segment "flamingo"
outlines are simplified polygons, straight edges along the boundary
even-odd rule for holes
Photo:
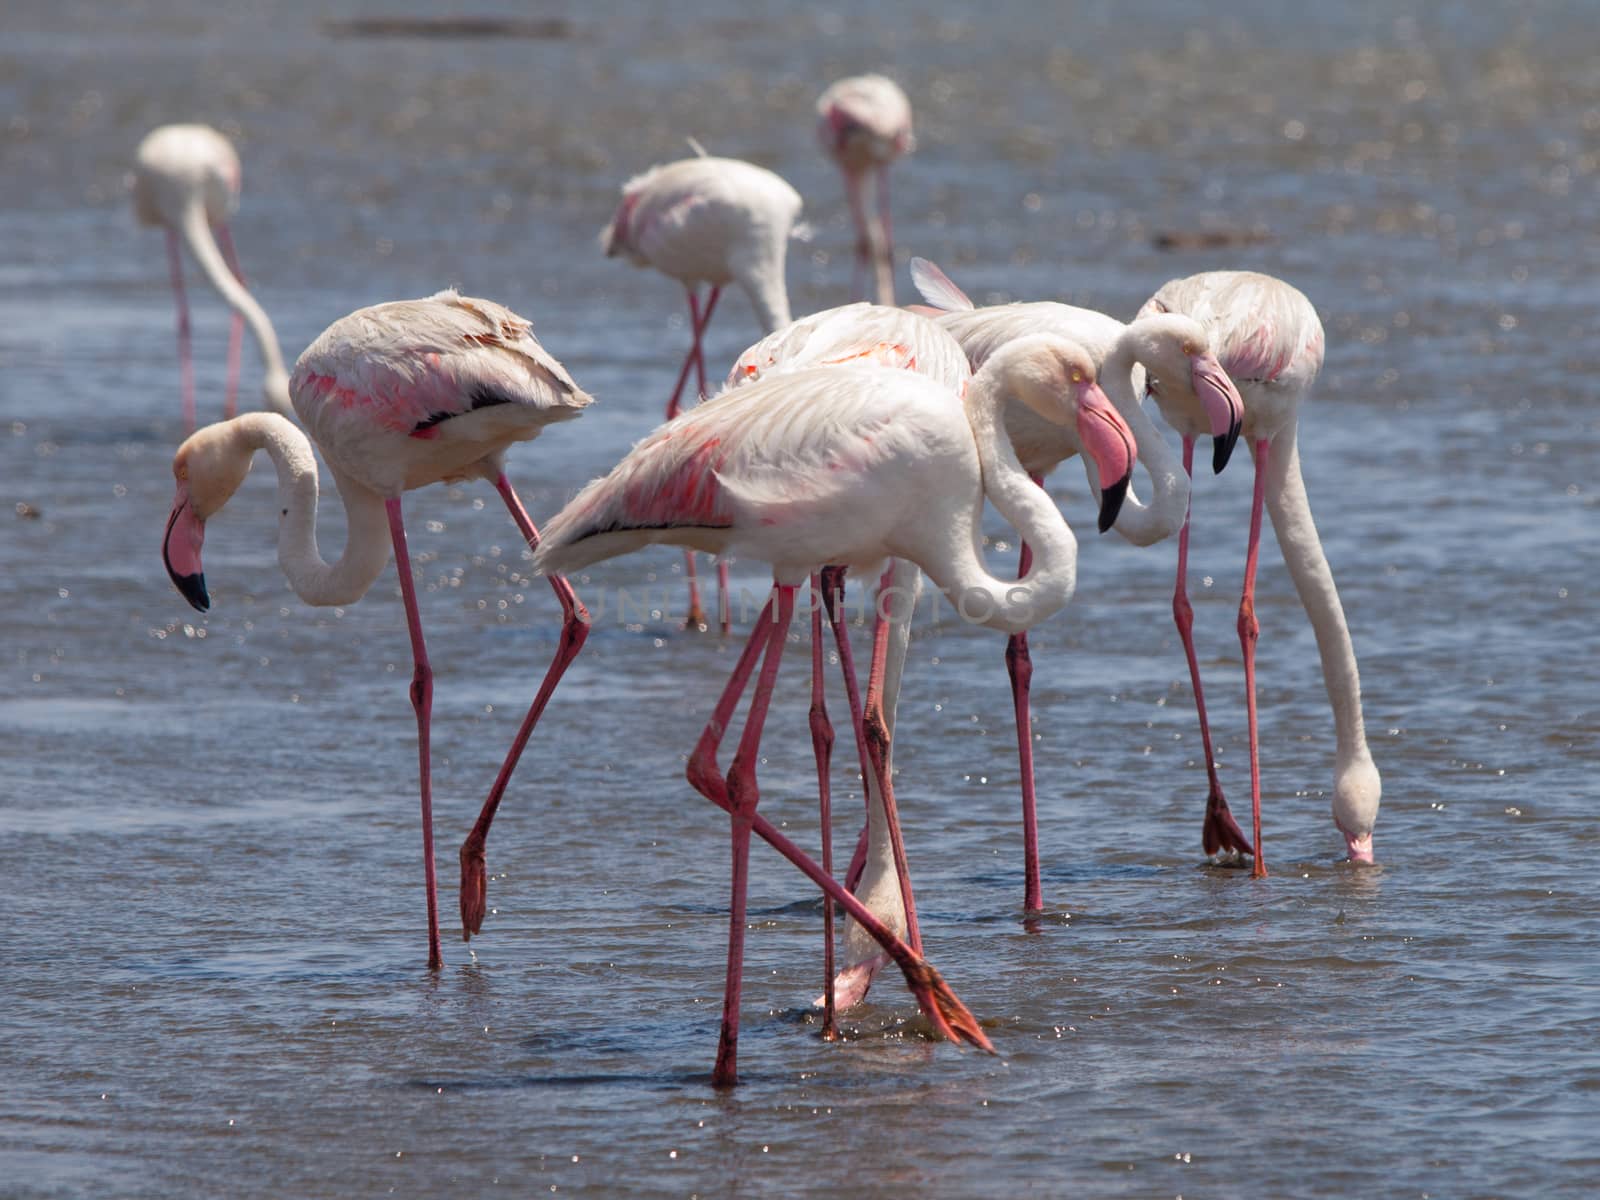
[[[702,155],[653,167],[627,182],[613,217],[599,236],[606,257],[625,255],[638,267],[651,267],[683,284],[688,299],[692,341],[665,409],[668,421],[677,415],[691,365],[697,374],[697,396],[706,394],[703,336],[723,287],[734,282],[746,293],[766,334],[789,324],[791,317],[785,281],[787,247],[803,204],[799,193],[775,173],[745,161]],[[684,551],[690,598],[685,628],[706,628],[692,551]],[[727,565],[719,563],[719,617],[723,633],[729,628]],[[709,287],[702,306],[699,290],[702,283]]]
[[[921,945],[908,869],[893,799],[880,790],[863,735],[863,714],[847,632],[836,611],[845,570],[838,566],[826,568],[812,582],[813,594],[822,601],[812,607],[813,692],[810,719],[818,776],[823,871],[832,873],[829,766],[834,735],[824,702],[821,621],[826,609],[838,648],[866,794],[867,818],[846,875],[845,886],[894,932],[920,953]],[[857,366],[870,363],[909,370],[942,382],[957,395],[964,395],[972,372],[960,344],[933,321],[903,309],[859,302],[805,316],[758,342],[738,357],[725,384],[728,390],[780,374],[822,366]],[[922,578],[914,564],[891,559],[886,570],[876,565],[865,570],[865,580],[874,581],[874,673],[869,679],[866,720],[881,722],[890,741],[884,752],[884,775],[892,779],[892,743],[899,688],[910,637],[909,619],[893,619],[897,608],[914,613]],[[845,928],[846,968],[835,977],[832,903],[824,898],[824,991],[817,1004],[824,1010],[823,1037],[835,1037],[835,1011],[858,1003],[887,959],[869,933],[853,920]]]
[[[1169,281],[1140,309],[1140,316],[1180,312],[1205,326],[1229,375],[1238,383],[1244,406],[1243,432],[1255,460],[1255,478],[1238,625],[1245,671],[1254,847],[1252,876],[1267,875],[1261,843],[1261,796],[1255,661],[1259,632],[1254,596],[1263,505],[1270,514],[1279,546],[1315,635],[1335,725],[1336,751],[1332,815],[1352,863],[1373,861],[1373,831],[1381,799],[1381,780],[1365,738],[1358,668],[1346,619],[1312,516],[1299,465],[1297,431],[1299,405],[1311,389],[1323,361],[1325,337],[1316,309],[1300,291],[1280,279],[1252,272],[1214,271]],[[1188,659],[1213,797],[1221,800],[1192,636],[1192,612],[1186,589],[1188,514],[1180,534],[1174,613]],[[1193,413],[1171,395],[1164,379],[1153,382],[1150,391],[1165,419],[1181,434],[1185,470],[1190,469],[1196,425]]]
[[[1130,494],[1114,526],[1134,544],[1147,545],[1181,531],[1187,516],[1189,494],[1188,457],[1182,469],[1138,400],[1134,380],[1136,370],[1161,391],[1195,431],[1209,432],[1214,438],[1213,469],[1219,473],[1227,463],[1240,431],[1243,409],[1239,393],[1213,351],[1210,336],[1198,322],[1178,314],[1147,314],[1127,325],[1097,311],[1051,302],[1019,303],[979,308],[931,262],[914,258],[911,273],[924,298],[941,313],[936,319],[963,345],[975,369],[1012,338],[1051,331],[1077,340],[1092,356],[1102,388],[1133,430],[1153,488],[1150,504]],[[1032,664],[1025,633],[1014,636],[1006,649],[1015,705],[1023,804],[1026,911],[1042,910],[1029,698]],[[1038,420],[1026,406],[1012,402],[1006,409],[1007,428],[1024,466],[1037,481],[1081,449],[1069,430]],[[1202,834],[1207,855],[1226,849],[1249,854],[1250,847],[1229,811],[1211,766],[1213,787]],[[1026,571],[1030,550],[1024,541],[1020,569]]]
[[[894,305],[892,225],[889,206],[888,169],[893,162],[915,149],[910,102],[897,83],[877,73],[840,79],[823,92],[816,103],[818,141],[842,172],[857,236],[852,294],[860,296],[863,272],[873,273],[878,303]],[[866,191],[872,178],[878,208],[876,219],[869,212]]]
[[[945,384],[907,371],[873,366],[821,368],[786,374],[729,392],[681,415],[639,443],[609,475],[588,485],[551,522],[535,563],[543,571],[566,572],[655,543],[684,545],[712,553],[737,551],[773,564],[773,592],[688,763],[688,782],[732,817],[732,889],[725,1007],[713,1082],[722,1087],[737,1082],[736,1059],[748,851],[752,830],[779,850],[870,933],[899,966],[924,1012],[944,1036],[989,1047],[982,1030],[924,959],[759,814],[756,768],[762,731],[798,589],[823,564],[858,566],[895,556],[919,565],[974,621],[1014,633],[1062,607],[1076,583],[1076,541],[1058,511],[1027,478],[999,427],[1002,396],[1015,393],[1050,420],[1076,423],[1105,453],[1108,488],[1127,471],[1131,438],[1095,383],[1087,356],[1070,342],[1046,337],[1015,341],[973,378],[964,402]],[[981,518],[985,496],[1038,546],[1037,565],[1015,585],[989,574],[981,557]],[[716,764],[718,746],[761,653],[765,654],[740,742],[726,778]],[[888,732],[882,722],[867,721],[865,729],[873,771],[885,800],[893,795],[885,772]]]
[[[432,835],[430,749],[432,682],[405,536],[401,499],[404,492],[436,482],[480,478],[491,480],[531,549],[540,538],[504,471],[504,453],[513,442],[533,440],[548,425],[577,417],[592,401],[533,336],[530,323],[498,304],[443,291],[429,298],[366,307],[332,324],[300,357],[290,384],[297,412],[311,438],[277,414],[248,414],[201,429],[179,446],[172,465],[178,488],[163,542],[163,560],[176,587],[199,612],[210,605],[200,558],[206,523],[240,487],[257,450],[268,454],[279,476],[279,563],[299,598],[313,606],[349,605],[366,594],[394,551],[415,663],[410,692],[418,727],[419,768],[430,970],[442,967]],[[563,626],[556,654],[461,854],[463,937],[479,931],[485,910],[484,841],[513,769],[555,687],[587,637],[589,615],[566,580],[553,574],[549,580],[563,611]],[[313,441],[328,463],[345,508],[348,532],[344,552],[331,565],[320,556],[315,529],[319,488]]]
[[[188,246],[202,272],[232,308],[225,416],[234,416],[242,325],[248,322],[264,364],[263,397],[268,409],[289,417],[293,413],[288,390],[288,377],[274,329],[264,311],[244,286],[227,222],[238,209],[241,178],[240,160],[232,144],[217,130],[202,124],[174,124],[153,129],[138,145],[132,179],[132,202],[138,222],[166,229],[171,279],[178,311],[178,340],[183,411],[187,431],[195,430],[196,416],[189,313],[183,281],[180,242]]]

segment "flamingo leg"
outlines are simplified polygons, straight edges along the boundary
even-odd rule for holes
[[[739,825],[746,824],[744,843],[753,831],[803,872],[880,943],[900,967],[924,1014],[940,1033],[956,1043],[967,1042],[992,1052],[993,1047],[979,1024],[930,964],[898,938],[843,887],[755,810],[754,767],[760,731],[756,704],[761,704],[760,720],[764,720],[765,704],[758,690],[731,774],[749,774],[746,782],[724,780],[716,765],[716,750],[763,647],[771,646],[768,652],[773,677],[793,607],[793,588],[776,587],[776,600],[769,600],[690,759],[686,775],[697,791],[735,817],[735,875],[741,867],[738,856]],[[736,1083],[737,975],[732,970],[727,992],[733,1008],[726,1009],[713,1082],[720,1087]],[[742,876],[735,880],[738,911],[730,931],[730,968],[742,963],[743,927]],[[775,602],[780,606],[776,617],[772,614]]]
[[[702,338],[721,288],[711,287],[703,314],[694,287],[685,287],[691,318],[692,343],[682,365],[666,410],[667,420],[675,418],[681,410],[680,398],[692,367],[697,373],[698,394],[703,397],[705,390],[705,371],[702,346]],[[684,629],[705,629],[707,623],[701,600],[696,564],[693,550],[684,549],[689,595],[689,609],[684,622]],[[727,601],[727,567],[719,564],[719,578],[723,633],[728,632]]]
[[[824,569],[824,601],[837,645],[855,739],[864,799],[871,806],[866,782],[872,770],[866,747],[863,710],[847,627],[839,610],[842,605],[845,567],[828,567]],[[869,824],[863,823],[846,873],[845,887],[852,892],[856,891],[866,864],[869,839]]]
[[[423,851],[429,934],[429,970],[442,969],[437,903],[437,891],[433,844],[431,797],[430,726],[433,675],[427,656],[405,535],[400,497],[385,500],[414,659],[414,671],[410,694],[417,720]]]
[[[1202,683],[1192,634],[1193,612],[1187,593],[1187,568],[1191,502],[1179,533],[1177,574],[1173,602],[1173,615],[1185,650],[1198,717],[1209,785],[1202,837],[1203,851],[1210,857],[1224,851],[1253,855],[1255,850],[1233,817],[1224,796],[1217,769],[1205,706]],[[1182,445],[1182,461],[1186,473],[1192,481],[1194,438],[1185,435]]]
[[[1262,851],[1260,766],[1258,732],[1258,716],[1255,672],[1259,625],[1255,613],[1254,598],[1267,469],[1271,446],[1270,439],[1262,438],[1255,442],[1255,476],[1245,574],[1238,619],[1238,628],[1243,655],[1246,692],[1252,799],[1252,832],[1256,851],[1253,859],[1252,878],[1264,878],[1268,874]]]
[[[192,356],[190,315],[183,281],[181,251],[177,233],[169,228],[167,235],[170,275],[177,308],[177,333],[183,418],[186,430],[192,432],[196,427],[195,389]]]
[[[1025,882],[1025,911],[1032,913],[1043,910],[1037,831],[1036,796],[1031,727],[1030,695],[1032,667],[1026,632],[1020,632],[1009,637],[1006,650],[1006,662],[1013,694],[1021,779]],[[1018,574],[1019,579],[1027,574],[1032,564],[1031,549],[1024,540],[1020,547]]]
[[[888,615],[880,609],[877,615],[863,726],[867,751],[883,803],[895,867],[906,915],[908,942],[913,951],[920,954],[922,946],[907,862],[892,784],[892,773],[889,768],[890,734],[885,714],[884,686],[893,605]],[[888,588],[896,569],[891,565],[880,593]]]
[[[230,419],[236,415],[244,321],[243,315],[236,310],[231,310],[224,411],[224,419]],[[245,283],[228,226],[223,224],[217,226],[217,240],[228,267],[241,284]]]
[[[822,576],[813,574],[811,625],[812,657],[812,697],[809,719],[818,778],[822,870],[831,876],[833,872],[832,858],[830,774],[831,756],[835,735],[826,710],[824,682]],[[824,1010],[822,1035],[825,1040],[836,1040],[834,986],[834,907],[830,898],[823,896],[824,944]]]
[[[485,846],[487,835],[505,790],[535,727],[563,675],[583,647],[590,628],[590,616],[568,581],[563,576],[553,575],[547,578],[563,610],[563,624],[556,653],[522,722],[474,826],[460,850],[461,881],[459,897],[464,941],[480,931],[487,910]],[[531,551],[538,549],[540,535],[504,472],[499,472],[494,484]]]
[[[704,309],[697,317],[693,350],[695,361],[698,400],[703,400],[707,394],[707,384],[703,348],[703,336],[720,295],[720,286],[712,286],[709,291]],[[717,564],[718,588],[718,616],[720,631],[726,637],[731,627],[731,601],[728,562],[720,559]],[[695,311],[695,301],[691,294],[691,313]],[[702,625],[706,623],[703,618],[695,624]],[[691,572],[693,567],[692,558],[690,564]]]

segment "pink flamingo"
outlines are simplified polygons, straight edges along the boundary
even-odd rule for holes
[[[198,123],[161,126],[147,135],[137,148],[132,183],[132,203],[139,223],[166,229],[171,277],[178,311],[178,338],[184,419],[188,431],[195,428],[196,416],[189,313],[182,275],[180,241],[187,246],[204,274],[232,308],[225,416],[235,415],[242,326],[248,322],[264,363],[263,399],[270,410],[292,416],[287,376],[275,331],[262,308],[245,288],[226,221],[237,211],[241,177],[240,159],[231,143],[215,129]]]
[[[910,100],[894,81],[874,73],[838,80],[817,99],[818,137],[823,148],[841,169],[857,235],[852,295],[861,296],[863,274],[874,274],[878,303],[894,305],[892,225],[889,206],[888,169],[893,162],[915,149]],[[877,201],[877,219],[870,214],[866,192],[872,179]]]
[[[250,414],[200,430],[180,445],[172,465],[178,486],[163,545],[164,562],[175,585],[198,611],[210,608],[200,557],[206,520],[223,507],[242,482],[258,449],[273,459],[279,483],[279,563],[297,594],[309,605],[352,604],[369,590],[394,550],[414,659],[411,698],[417,721],[430,970],[441,966],[431,809],[430,734],[432,683],[402,519],[402,493],[434,482],[481,478],[492,481],[531,549],[540,538],[504,471],[504,453],[513,442],[533,440],[549,424],[577,417],[592,400],[532,335],[531,324],[500,305],[446,291],[426,299],[388,303],[362,309],[332,324],[299,358],[291,384],[296,409],[312,438],[274,414]],[[587,637],[589,616],[565,578],[550,577],[565,618],[557,652],[461,854],[463,936],[479,931],[485,910],[484,840],[513,769],[552,692]],[[315,529],[319,490],[312,441],[328,462],[346,511],[348,537],[341,558],[330,564],[320,556]]]
[[[1071,343],[1046,337],[1013,342],[972,379],[964,404],[946,385],[913,373],[873,366],[822,368],[782,375],[718,397],[679,416],[639,443],[608,476],[590,484],[551,522],[535,564],[546,571],[569,571],[655,543],[685,545],[711,553],[740,552],[772,563],[775,589],[688,764],[689,783],[732,816],[732,885],[728,971],[721,1039],[713,1079],[718,1086],[734,1084],[749,838],[753,830],[789,858],[872,935],[901,969],[924,1012],[946,1037],[989,1045],[977,1023],[916,951],[757,813],[756,770],[761,734],[799,586],[822,564],[858,566],[894,556],[918,564],[977,622],[1012,633],[1058,610],[1075,588],[1076,541],[1058,511],[1028,480],[999,427],[1002,396],[1013,393],[1056,422],[1077,422],[1114,457],[1120,446],[1124,476],[1130,439],[1098,388],[1085,354]],[[981,554],[981,518],[985,496],[1038,546],[1037,565],[1017,584],[987,572]],[[717,748],[762,651],[766,653],[737,752],[726,779],[716,765]],[[888,735],[881,721],[865,726],[874,774],[886,800],[893,795],[884,772]]]
[[[1313,306],[1301,292],[1277,278],[1250,272],[1213,271],[1167,282],[1140,311],[1140,315],[1184,313],[1207,328],[1222,363],[1243,396],[1243,432],[1255,459],[1255,480],[1238,626],[1245,672],[1253,822],[1253,877],[1267,875],[1261,843],[1261,803],[1255,660],[1259,631],[1254,595],[1263,505],[1269,511],[1282,555],[1314,631],[1335,725],[1336,757],[1332,813],[1352,862],[1373,861],[1372,835],[1381,798],[1381,781],[1365,738],[1357,662],[1342,605],[1313,520],[1300,469],[1297,444],[1297,414],[1321,367],[1325,344],[1324,330]],[[1192,635],[1192,612],[1186,592],[1188,513],[1180,535],[1174,612],[1189,664],[1214,802],[1221,802]],[[1181,434],[1185,469],[1191,468],[1195,415],[1170,394],[1165,378],[1151,381],[1150,391],[1166,420]]]
[[[979,308],[931,262],[914,258],[911,274],[926,299],[940,311],[939,323],[956,337],[976,368],[1011,339],[1049,331],[1078,340],[1093,358],[1102,388],[1134,432],[1154,492],[1148,505],[1131,493],[1114,524],[1119,533],[1134,544],[1147,545],[1179,532],[1187,518],[1189,492],[1188,461],[1183,471],[1140,403],[1134,380],[1137,374],[1156,384],[1191,426],[1214,437],[1213,467],[1218,472],[1227,464],[1244,414],[1239,393],[1213,352],[1211,338],[1198,322],[1179,315],[1147,315],[1127,325],[1099,312],[1052,302],[1019,303]],[[1015,704],[1022,787],[1025,854],[1025,910],[1042,909],[1029,700],[1032,666],[1025,633],[1013,637],[1006,651]],[[1012,403],[1006,409],[1007,429],[1025,468],[1038,480],[1081,449],[1069,431],[1039,420],[1023,405]],[[1207,811],[1203,841],[1208,855],[1225,848],[1249,853],[1249,847],[1216,787]],[[1030,548],[1023,542],[1021,570],[1026,569]]]
[[[813,695],[810,716],[819,783],[823,871],[832,873],[829,767],[834,736],[824,702],[821,620],[826,609],[838,648],[866,794],[867,818],[845,878],[845,886],[881,921],[920,953],[921,944],[908,868],[893,799],[879,788],[863,732],[863,714],[848,636],[836,610],[846,568],[833,565],[812,580],[813,591],[823,602],[812,607]],[[859,302],[804,316],[747,349],[735,362],[726,385],[730,389],[777,375],[823,366],[880,365],[913,371],[942,383],[958,396],[964,395],[972,373],[962,347],[933,321],[903,309]],[[891,560],[864,570],[864,580],[876,582],[873,599],[877,617],[865,720],[880,723],[886,732],[883,775],[892,779],[892,742],[899,689],[910,638],[910,621],[896,612],[914,613],[921,588],[921,575],[913,563]],[[854,920],[846,923],[846,968],[835,977],[832,903],[824,898],[824,992],[817,1005],[824,1011],[823,1036],[835,1037],[835,1010],[857,1004],[888,959],[868,932]]]
[[[606,257],[625,255],[637,266],[654,268],[684,285],[689,307],[692,341],[665,410],[669,420],[677,415],[691,365],[697,374],[697,396],[707,392],[702,340],[723,287],[734,282],[748,295],[764,331],[770,333],[791,322],[785,279],[786,249],[802,206],[801,196],[777,174],[745,161],[701,155],[651,168],[625,183],[617,210],[599,237]],[[692,551],[684,551],[690,596],[685,628],[706,628]],[[719,565],[719,615],[722,632],[729,630],[726,563]],[[698,291],[703,282],[708,288],[703,304]]]

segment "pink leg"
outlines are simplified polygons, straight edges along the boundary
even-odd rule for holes
[[[717,565],[718,581],[718,601],[720,633],[726,637],[731,629],[731,596],[728,561],[720,558]]]
[[[244,318],[238,311],[231,311],[230,336],[228,350],[224,418],[229,419],[236,415]],[[217,226],[218,242],[225,260],[231,271],[241,284],[245,282],[227,224]]]
[[[400,498],[390,498],[385,501],[406,612],[414,659],[414,673],[410,692],[417,719],[423,847],[429,933],[429,970],[439,970],[442,966],[437,908],[437,892],[433,844],[431,801],[430,725],[433,678],[425,647],[407,547]]]
[[[922,946],[907,862],[888,763],[890,738],[883,708],[883,691],[890,623],[880,611],[877,618],[863,727],[867,751],[885,809],[893,856],[905,909],[908,941],[913,951],[920,954]]]
[[[1259,624],[1254,611],[1254,599],[1265,485],[1270,449],[1270,438],[1255,441],[1255,477],[1246,565],[1238,622],[1238,628],[1243,654],[1246,692],[1252,799],[1253,837],[1256,850],[1253,861],[1252,878],[1262,878],[1268,875],[1262,850],[1260,769],[1255,671]]]
[[[1177,575],[1173,601],[1174,618],[1185,650],[1198,716],[1209,785],[1202,837],[1204,853],[1210,856],[1225,850],[1233,853],[1254,854],[1253,848],[1233,817],[1224,796],[1218,773],[1206,712],[1200,673],[1192,634],[1193,614],[1186,587],[1190,514],[1188,508],[1179,534]],[[1191,481],[1194,441],[1190,435],[1183,438],[1183,466]]]
[[[720,286],[712,286],[709,291],[704,310],[697,318],[693,351],[695,359],[698,400],[703,400],[707,394],[706,373],[703,352],[703,336],[720,295]],[[731,623],[729,577],[728,562],[719,560],[717,567],[718,583],[718,612],[720,631],[725,637],[730,631]],[[691,294],[691,313],[695,308],[694,298]],[[703,617],[695,624],[706,625]]]
[[[812,575],[813,607],[811,618],[812,664],[812,697],[809,720],[818,775],[822,870],[832,876],[830,768],[834,731],[826,710],[823,667],[823,640],[821,591],[823,584],[821,576]],[[822,1036],[827,1040],[836,1040],[834,978],[834,908],[831,900],[825,896],[823,903],[824,943],[824,1012]]]
[[[464,940],[479,932],[487,909],[485,847],[486,837],[510,779],[540,717],[565,672],[584,645],[590,626],[589,614],[566,579],[556,574],[548,578],[563,611],[563,624],[557,651],[509,750],[474,827],[460,849],[461,882],[459,898]],[[539,547],[539,534],[503,471],[496,477],[495,486],[531,550]]]
[[[773,676],[792,612],[793,589],[778,588],[779,616],[773,617],[774,600],[768,602],[689,761],[686,775],[697,791],[734,816],[737,914],[730,939],[730,967],[736,966],[736,948],[742,961],[743,905],[738,826],[746,824],[746,833],[755,832],[793,863],[881,943],[900,966],[909,986],[929,1020],[943,1035],[958,1043],[964,1041],[993,1050],[981,1027],[929,963],[912,951],[827,873],[755,811],[754,763],[759,741],[758,703],[764,720],[765,704],[758,691],[731,774],[748,774],[747,781],[725,781],[715,765],[717,747],[753,669],[757,655],[766,645]],[[733,971],[727,994],[733,1005],[725,1010],[722,1038],[713,1082],[721,1087],[736,1083],[737,975]],[[764,663],[763,679],[769,674]]]
[[[1032,668],[1026,631],[1010,636],[1007,643],[1006,660],[1013,693],[1021,778],[1025,881],[1025,912],[1038,912],[1043,910],[1037,831],[1036,795],[1032,745],[1030,703]],[[1032,563],[1031,549],[1023,542],[1020,549],[1018,577],[1026,575]]]
[[[190,319],[182,273],[181,253],[177,232],[168,229],[167,236],[170,274],[177,305],[177,330],[183,418],[186,430],[192,432],[196,427],[195,389],[192,360]]]
[[[838,649],[856,745],[864,798],[866,798],[866,782],[872,769],[866,746],[862,705],[848,631],[839,610],[842,603],[846,567],[825,567],[822,574],[824,603]],[[869,829],[863,824],[846,874],[845,887],[853,893],[865,868]]]
[[[668,421],[677,416],[681,410],[680,400],[691,366],[696,370],[699,396],[705,393],[705,371],[702,346],[702,338],[720,292],[720,288],[712,287],[703,314],[694,288],[685,288],[691,315],[692,344],[682,366],[666,410]],[[701,601],[694,552],[686,549],[684,553],[689,592],[689,610],[684,623],[684,629],[704,629],[708,625]],[[719,581],[723,611],[725,618],[727,599],[725,566],[719,566]],[[724,618],[723,633],[730,627]]]

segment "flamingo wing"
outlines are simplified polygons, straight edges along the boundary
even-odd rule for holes
[[[731,389],[772,375],[823,366],[877,365],[916,372],[944,383],[959,395],[963,392],[972,370],[960,345],[934,321],[903,309],[861,302],[826,310],[801,319],[761,340],[739,356],[726,384]]]

